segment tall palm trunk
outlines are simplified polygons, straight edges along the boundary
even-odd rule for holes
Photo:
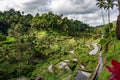
[[[103,22],[103,25],[105,25],[105,22],[104,18],[103,9],[101,9],[102,18]]]
[[[103,13],[103,9],[101,9],[102,18],[103,24],[104,25],[105,25],[104,14]],[[102,28],[102,34],[103,32],[103,26]]]
[[[109,31],[110,33],[110,9],[108,9],[108,20],[109,26],[108,24]]]
[[[117,19],[116,28],[116,35],[119,40],[120,40],[120,0],[118,0],[118,4],[119,14]]]
[[[119,16],[120,14],[120,0],[118,0],[118,4]]]
[[[116,35],[119,40],[120,40],[120,15],[118,15],[116,26]]]

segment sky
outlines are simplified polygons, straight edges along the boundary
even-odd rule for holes
[[[68,17],[70,19],[79,20],[90,25],[90,26],[94,26],[101,25],[103,24],[102,19],[101,11],[96,5],[96,0],[0,0],[0,11],[3,11],[8,10],[12,8],[14,8],[16,10],[25,11],[23,12],[27,14],[29,13],[35,15],[37,13],[41,14],[44,13],[51,11],[58,14],[62,14],[65,16],[63,17]],[[111,10],[111,22],[116,20],[117,19],[118,11],[116,7],[115,6],[113,10]],[[107,11],[104,11],[105,24],[106,23],[108,23],[108,20]]]

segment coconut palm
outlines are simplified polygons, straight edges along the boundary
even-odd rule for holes
[[[116,28],[116,35],[119,40],[120,40],[120,0],[116,0],[118,1],[118,6],[119,14],[117,19]]]
[[[108,10],[108,14],[109,26],[109,31],[110,29],[110,9],[113,9],[113,6],[116,5],[117,5],[119,13],[117,20],[116,27],[116,35],[119,40],[120,40],[120,0],[96,0],[100,3],[102,1],[106,2],[103,4],[105,5],[99,6],[101,7],[99,8],[104,7],[104,9]],[[117,4],[114,4],[114,1],[117,1]],[[97,2],[97,4],[98,4],[98,3]]]
[[[101,10],[102,17],[103,23],[103,25],[105,25],[104,14],[103,15],[103,10],[105,3],[105,1],[103,0],[97,0],[96,6],[97,5]]]
[[[120,0],[107,0],[109,4],[109,5],[112,9],[115,4],[118,8],[119,14],[117,19],[116,28],[116,35],[117,39],[119,39],[120,41]],[[116,2],[117,2],[117,4],[113,3]],[[110,6],[110,4],[111,4],[111,5]]]
[[[108,11],[108,18],[109,28],[109,32],[110,30],[110,9],[113,9],[114,3],[113,5],[114,0],[103,0],[105,1],[104,8],[104,9]]]

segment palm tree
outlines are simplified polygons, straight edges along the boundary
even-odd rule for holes
[[[104,10],[105,8],[108,12],[108,18],[109,28],[109,32],[110,30],[110,9],[113,9],[114,3],[113,5],[114,0],[105,0]]]
[[[104,0],[97,0],[96,6],[97,5],[101,10],[102,17],[103,23],[104,26],[105,24],[105,23],[103,11],[104,6],[105,2]]]
[[[113,9],[113,6],[116,5],[117,5],[119,12],[118,19],[117,17],[116,30],[116,36],[120,41],[120,0],[97,0],[97,4],[95,5],[98,5],[99,8],[103,8],[104,7],[104,9],[108,10],[108,14],[109,26],[109,31],[110,29],[110,8]],[[117,4],[114,4],[114,1],[117,1]],[[104,5],[103,4],[104,2]]]
[[[116,0],[118,1],[118,6],[119,14],[117,19],[116,28],[116,35],[119,40],[120,40],[120,0]]]

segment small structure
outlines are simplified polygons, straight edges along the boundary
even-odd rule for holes
[[[75,50],[73,50],[68,52],[72,53],[70,54],[75,54]]]
[[[85,68],[82,64],[79,66],[82,66],[80,67],[84,69]]]
[[[63,68],[69,64],[65,62],[61,62],[58,64],[58,68],[61,68],[59,69]]]
[[[65,60],[63,61],[58,64],[58,68],[62,69],[63,68],[66,70],[70,70],[70,69],[68,65],[69,63],[68,64],[69,60]]]
[[[75,58],[71,60],[73,60],[73,62],[78,62],[78,60],[79,59]]]
[[[39,74],[37,74],[34,80],[46,80]]]
[[[88,80],[88,79],[91,75],[91,73],[79,70],[78,71],[75,77],[75,80]]]
[[[48,69],[50,72],[54,72],[56,68],[51,64],[48,68]]]

